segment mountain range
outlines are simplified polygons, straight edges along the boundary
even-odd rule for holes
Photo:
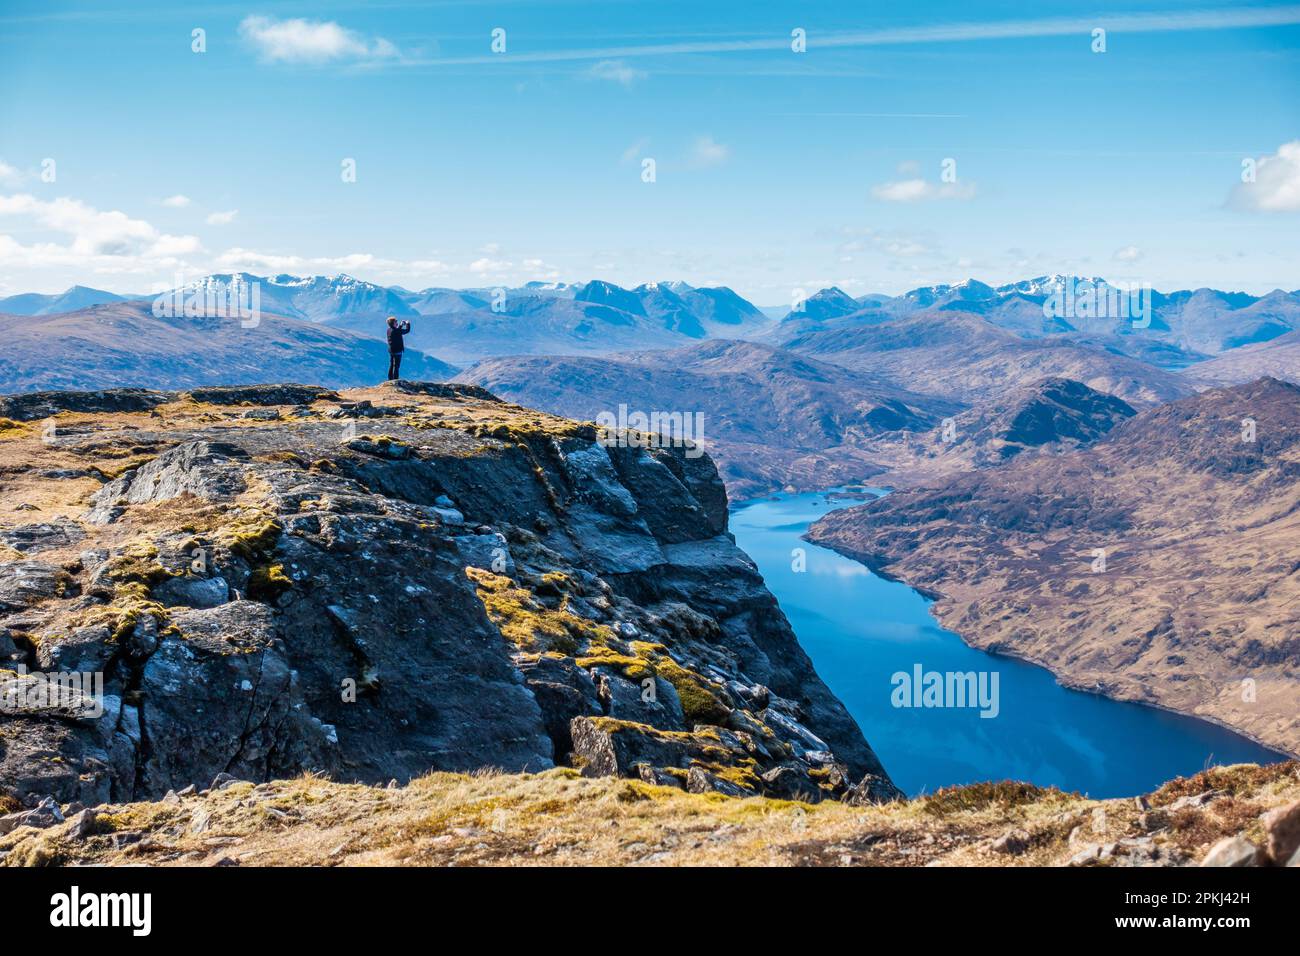
[[[211,275],[182,286],[182,295],[228,295],[233,287],[258,286],[262,311],[295,319],[323,324],[381,338],[387,316],[413,321],[407,344],[461,364],[492,355],[564,352],[602,353],[631,348],[664,348],[712,337],[738,337],[770,322],[755,306],[725,287],[697,289],[681,282],[645,284],[629,290],[600,280],[576,284],[534,282],[518,288],[426,289],[417,291],[381,286],[344,275],[300,277],[281,275],[264,278],[245,273]]]
[[[99,305],[67,313],[38,317],[0,315],[0,340],[6,345],[0,357],[0,393],[58,389],[88,389],[130,386],[170,389],[219,384],[250,384],[272,378],[320,382],[330,387],[345,387],[382,380],[387,372],[388,355],[384,342],[338,328],[266,315],[251,329],[232,318],[159,318],[146,303],[137,301]],[[415,379],[445,380],[456,373],[454,367],[412,349],[404,359],[403,374]]]
[[[1051,275],[995,288],[976,281],[920,288],[901,295],[850,296],[838,288],[824,289],[775,320],[731,290],[665,282],[626,288],[607,282],[533,283],[509,290],[384,287],[347,276],[256,276],[244,273],[209,276],[183,287],[180,297],[222,294],[256,282],[263,319],[255,330],[229,319],[154,315],[149,304],[78,286],[56,296],[23,295],[1,300],[0,329],[10,347],[0,362],[0,390],[17,391],[71,387],[132,386],[166,388],[296,377],[344,388],[383,378],[386,350],[380,336],[387,314],[412,322],[404,376],[444,380],[456,375],[515,401],[562,415],[588,418],[619,408],[704,414],[704,439],[734,496],[746,497],[785,487],[812,489],[889,473],[899,483],[980,464],[997,451],[985,441],[945,448],[932,442],[941,419],[962,413],[981,420],[1007,412],[1020,391],[1045,381],[1065,381],[1138,410],[1182,398],[1210,386],[1250,381],[1265,373],[1291,381],[1300,379],[1297,294],[1278,291],[1260,297],[1209,290],[1150,294],[1151,327],[1134,330],[1130,320],[1046,318],[1043,303],[1058,287],[1110,289],[1103,281]]]
[[[594,420],[603,412],[615,414],[620,405],[645,412],[674,410],[704,416],[702,443],[715,458],[732,497],[747,497],[784,486],[823,487],[856,480],[881,471],[859,447],[867,438],[887,432],[928,430],[961,406],[941,398],[881,386],[872,378],[847,368],[760,343],[741,341],[710,341],[680,349],[601,356],[529,356],[482,361],[461,374],[456,381],[484,386],[503,398],[577,419]]]
[[[1109,349],[1167,367],[1178,368],[1237,347],[1267,341],[1300,327],[1300,291],[1274,290],[1262,296],[1204,288],[1163,293],[1150,289],[1138,290],[1136,304],[1149,304],[1149,316],[1117,315],[1114,305],[1129,287],[1112,285],[1102,278],[1052,275],[994,287],[973,279],[954,285],[924,286],[894,297],[876,294],[853,298],[837,288],[820,290],[767,334],[782,343],[811,332],[878,323],[924,311],[957,312],[976,315],[1023,338],[1061,338]],[[1064,309],[1051,307],[1057,294]]]
[[[1163,368],[1179,369],[1236,348],[1266,342],[1300,328],[1300,291],[1275,290],[1262,296],[1203,288],[1165,293],[1146,289],[1137,301],[1150,303],[1149,326],[1136,328],[1131,317],[1097,315],[1077,306],[1067,315],[1049,315],[1045,305],[1058,290],[1095,291],[1099,301],[1123,288],[1096,277],[1044,276],[994,287],[973,279],[957,284],[921,287],[896,296],[874,293],[854,297],[835,287],[822,289],[791,310],[760,309],[727,287],[696,288],[682,282],[651,282],[628,289],[599,279],[581,283],[535,282],[511,288],[427,288],[416,291],[373,283],[350,276],[256,276],[246,272],[209,275],[181,286],[186,293],[224,292],[236,283],[258,283],[263,311],[284,317],[336,326],[372,337],[382,337],[384,319],[390,314],[413,322],[410,344],[458,364],[510,354],[600,354],[651,348],[670,348],[712,338],[748,338],[785,346],[813,333],[864,328],[921,313],[976,315],[1021,340],[1076,345],[1135,358]],[[147,296],[124,296],[78,286],[56,295],[26,293],[0,299],[0,314],[43,316]]]

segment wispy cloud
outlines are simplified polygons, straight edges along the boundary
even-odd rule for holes
[[[626,164],[634,162],[644,153],[650,142],[648,138],[642,137],[627,147],[623,152],[621,156],[622,163]]]
[[[644,71],[630,66],[624,60],[609,59],[598,61],[587,70],[585,75],[591,78],[615,82],[628,88],[638,81],[646,78],[648,74]]]
[[[238,214],[238,209],[233,210],[213,212],[206,217],[207,224],[212,225],[225,225],[229,224],[235,220]]]
[[[315,21],[298,18],[279,20],[262,16],[248,16],[241,22],[239,30],[242,37],[255,48],[262,59],[268,62],[315,64],[344,61],[379,61],[396,59],[400,53],[395,45],[383,38],[368,38],[333,21]]]
[[[1134,245],[1129,245],[1115,251],[1113,257],[1116,261],[1126,263],[1131,263],[1139,261],[1144,255],[1143,251]]]
[[[1269,7],[1212,9],[1188,12],[1153,12],[975,22],[961,22],[868,31],[808,33],[809,50],[817,49],[1035,38],[1078,34],[1086,38],[1094,28],[1102,27],[1113,33],[1158,33],[1219,30],[1300,24],[1300,5]],[[789,50],[789,36],[777,35],[770,38],[726,39],[544,51],[509,54],[512,62],[540,62],[606,60],[684,54],[713,54]],[[407,61],[412,65],[459,65],[485,63],[500,59],[490,55]]]
[[[165,198],[161,201],[161,205],[172,208],[183,208],[189,206],[192,201],[189,197],[181,194],[177,194]]]
[[[354,272],[370,267],[381,267],[391,264],[368,253],[356,253],[334,257],[306,257],[294,255],[281,255],[236,247],[219,255],[215,261],[218,267],[228,270],[275,273],[294,272],[323,273]]]
[[[974,183],[936,183],[920,178],[912,178],[880,184],[872,188],[872,197],[883,201],[904,203],[941,200],[969,200],[975,197],[977,191]]]
[[[721,165],[729,159],[731,152],[730,148],[715,141],[711,136],[706,135],[698,138],[693,145],[690,154],[690,165],[697,168],[703,168]]]
[[[1300,139],[1280,145],[1276,155],[1260,157],[1255,164],[1255,181],[1238,183],[1229,198],[1230,204],[1237,208],[1260,212],[1300,212]]]

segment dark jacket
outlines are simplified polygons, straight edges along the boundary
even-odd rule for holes
[[[404,351],[404,335],[411,331],[410,320],[387,327],[387,335],[388,349],[391,354],[400,353]]]

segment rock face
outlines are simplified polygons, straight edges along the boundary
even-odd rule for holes
[[[1281,750],[1300,754],[1300,684],[1295,669],[1300,647],[1300,387],[1264,378],[1251,384],[1215,390],[1150,410],[1124,421],[1093,446],[1063,455],[1019,456],[999,468],[962,475],[942,485],[896,492],[868,504],[828,515],[811,528],[810,537],[936,598],[935,615],[974,646],[1041,662],[1071,686],[1219,720]]]
[[[341,394],[298,386],[255,386],[176,393],[43,395],[23,405],[56,415],[56,441],[31,415],[0,429],[0,542],[12,542],[0,562],[0,666],[102,677],[102,713],[93,716],[65,707],[8,707],[0,716],[0,792],[32,807],[44,797],[85,804],[159,797],[224,775],[256,781],[319,770],[337,779],[379,783],[439,770],[537,771],[569,763],[585,774],[671,780],[691,790],[878,801],[899,795],[849,714],[821,682],[755,567],[727,534],[727,498],[711,460],[673,448],[604,447],[592,428],[498,401],[480,388],[404,382]]]

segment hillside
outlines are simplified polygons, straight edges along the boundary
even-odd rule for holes
[[[675,350],[614,355],[607,357],[515,357],[483,362],[463,372],[457,380],[484,386],[503,397],[568,417],[592,421],[602,412],[616,413],[620,405],[644,411],[703,413],[704,445],[717,462],[732,498],[745,498],[788,486],[808,490],[857,481],[879,472],[881,467],[860,447],[869,436],[900,430],[918,432],[930,429],[959,406],[899,389],[881,388],[873,379],[836,365],[752,342],[718,341]]]
[[[312,777],[264,783],[225,781],[210,791],[175,793],[153,803],[113,804],[26,816],[32,823],[0,836],[0,865],[267,866],[974,866],[1160,867],[1194,865],[1239,866],[1300,865],[1300,771],[1295,761],[1263,767],[1248,765],[1220,768],[1169,782],[1148,796],[1100,801],[1012,782],[950,788],[910,801],[864,806],[694,794],[638,781],[582,778],[574,769],[558,768],[533,775],[433,773],[401,787],[346,785]]]
[[[674,449],[605,448],[591,427],[512,405],[472,386],[402,382],[342,393],[302,384],[209,388],[177,393],[136,390],[31,394],[0,399],[0,660],[0,693],[31,701],[0,723],[0,795],[27,805],[44,798],[86,804],[154,799],[227,773],[260,782],[316,770],[338,780],[375,784],[442,771],[580,769],[584,775],[634,777],[695,792],[868,802],[898,795],[857,725],[818,677],[756,569],[727,533],[726,496],[711,460]],[[102,695],[66,693],[45,701],[32,673],[103,674]]]
[[[889,487],[924,485],[967,471],[995,467],[1018,456],[1040,452],[1062,454],[1101,439],[1117,424],[1137,413],[1126,402],[1068,379],[1049,378],[1012,390],[992,401],[958,413],[925,433],[887,432],[862,441],[861,453],[886,471],[875,480]]]
[[[1252,381],[1265,376],[1300,384],[1300,331],[1294,331],[1260,344],[1242,347],[1189,367],[1184,373],[1188,379],[1200,385],[1231,385]]]
[[[864,325],[856,324],[798,334],[783,344],[789,350],[844,366],[876,380],[880,387],[904,389],[971,405],[998,399],[1008,390],[1048,377],[1071,379],[1136,406],[1147,406],[1191,394],[1192,385],[1177,374],[1127,356],[1057,338],[1026,339],[994,325],[976,314],[932,310]]]
[[[264,313],[257,327],[243,328],[238,318],[156,318],[148,301],[102,305],[50,316],[0,316],[0,337],[6,345],[0,357],[0,392],[87,388],[141,387],[173,389],[222,384],[250,384],[270,378],[313,380],[331,387],[345,387],[385,379],[388,361],[387,348],[382,340]],[[445,379],[456,370],[436,358],[411,350],[405,356],[402,372],[408,378]]]
[[[814,525],[808,537],[937,598],[932,610],[941,622],[976,647],[1041,663],[1070,686],[1212,719],[1280,750],[1300,754],[1300,679],[1295,666],[1300,644],[1300,387],[1265,378],[1246,385],[1210,391],[1144,412],[1117,425],[1103,441],[1069,454],[1019,456],[1000,467],[959,476],[941,485],[900,491],[862,506],[833,513]],[[1243,441],[1244,419],[1255,422],[1255,441]]]

